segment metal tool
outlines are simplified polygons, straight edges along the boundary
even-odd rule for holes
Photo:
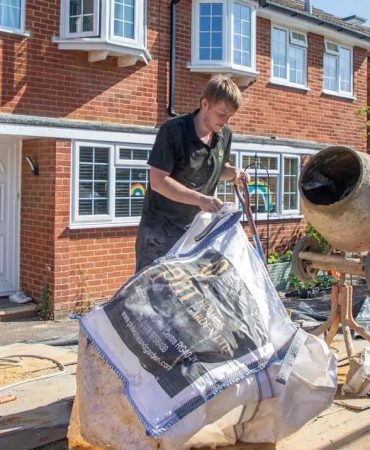
[[[244,195],[243,195],[239,186],[234,184],[235,191],[240,202],[247,217],[248,223],[251,229],[256,250],[262,260],[266,265],[266,262],[263,251],[261,243],[258,235],[257,230],[251,209],[250,204],[250,195],[247,182],[243,179],[242,181],[243,185],[243,189]]]

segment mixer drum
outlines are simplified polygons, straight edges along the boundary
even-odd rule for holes
[[[303,170],[299,180],[299,187],[303,212],[307,221],[311,223],[323,236],[331,244],[338,250],[353,252],[370,252],[370,155],[358,152],[346,147],[334,146],[325,149],[313,156]]]

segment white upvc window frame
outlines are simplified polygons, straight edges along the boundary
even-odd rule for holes
[[[229,155],[235,158],[235,164],[231,161],[230,163],[232,166],[239,167],[239,158],[240,152],[239,152],[235,150],[231,150]],[[224,192],[218,192],[219,188],[217,187],[215,195],[223,201],[225,201],[225,199],[226,193]],[[231,184],[230,182],[226,180],[221,180],[223,181],[219,181],[218,185],[223,182],[223,189],[226,191],[226,188],[227,184]],[[233,203],[238,203],[238,200],[236,196],[235,190],[233,190]],[[223,196],[221,199],[221,195]]]
[[[276,194],[277,198],[276,212],[265,213],[257,212],[257,220],[266,220],[268,216],[271,220],[287,219],[301,217],[300,209],[300,193],[297,185],[297,201],[298,209],[284,209],[284,180],[285,176],[284,169],[284,160],[287,158],[297,160],[297,184],[301,171],[301,156],[299,155],[283,153],[278,152],[274,153],[266,151],[262,151],[258,150],[257,155],[259,158],[266,157],[275,158],[277,161],[277,169],[269,169],[269,176],[277,176],[277,190]],[[249,150],[232,150],[231,153],[235,155],[235,167],[242,169],[242,160],[243,156],[254,158],[256,154],[256,152]],[[257,176],[267,178],[267,172],[262,168],[257,168]],[[252,167],[247,170],[251,177],[254,177],[256,168]],[[239,202],[235,194],[234,199],[235,204],[239,205]],[[256,216],[254,212],[252,216]]]
[[[299,214],[300,195],[298,185],[300,175],[301,167],[301,158],[297,155],[292,155],[282,154],[281,167],[281,210],[282,215]],[[297,209],[284,209],[284,195],[286,194],[285,189],[284,183],[286,175],[284,167],[284,163],[286,159],[297,160],[297,171],[296,180],[297,202]]]
[[[69,0],[61,0],[60,37],[53,37],[53,42],[57,43],[60,50],[78,50],[87,51],[89,54],[88,58],[89,62],[95,62],[104,60],[109,56],[117,57],[117,65],[120,67],[135,65],[138,59],[141,59],[145,64],[149,64],[152,58],[146,47],[147,31],[147,0],[135,0],[135,10],[134,39],[117,36],[114,35],[114,0],[94,0],[95,8],[98,13],[94,15],[94,32],[69,33]]]
[[[114,34],[114,14],[115,0],[108,0],[110,3],[110,18],[106,18],[109,22],[109,38],[113,41],[131,46],[135,46],[139,47],[144,45],[145,39],[145,9],[145,0],[134,0],[134,38],[130,38],[118,36]]]
[[[307,49],[308,47],[307,34],[301,31],[294,29],[288,28],[276,23],[271,23],[271,42],[270,49],[271,71],[271,75],[270,82],[274,84],[280,84],[284,86],[292,87],[301,89],[305,90],[309,90],[307,83]],[[283,78],[274,76],[273,39],[273,30],[275,29],[280,30],[286,32],[286,78]],[[292,47],[299,48],[303,49],[304,53],[304,65],[303,70],[304,80],[303,84],[290,81],[289,76],[290,78],[290,52]],[[297,42],[293,37],[294,32],[299,34],[305,36],[305,42]]]
[[[21,0],[20,13],[20,26],[19,28],[15,27],[11,27],[4,25],[0,25],[0,31],[8,32],[14,34],[23,34],[29,36],[29,33],[26,33],[25,30],[26,7],[26,0]]]
[[[98,37],[100,33],[100,0],[94,0],[94,8],[93,27],[93,31],[84,31],[71,32],[69,31],[70,9],[70,0],[61,0],[61,25],[62,33],[65,38],[77,38],[94,37]]]
[[[114,186],[112,180],[112,170],[113,164],[110,164],[114,157],[114,145],[107,143],[103,143],[84,141],[77,141],[72,146],[72,173],[71,206],[71,224],[96,223],[94,224],[109,223],[112,219],[112,213],[111,215],[112,205],[111,194]],[[109,184],[108,201],[108,214],[94,215],[83,215],[79,214],[79,185],[80,181],[79,172],[80,147],[101,148],[107,148],[109,157],[108,164],[108,180]]]
[[[269,176],[273,176],[277,178],[277,190],[276,194],[277,198],[276,212],[270,212],[269,214],[266,212],[253,212],[254,217],[256,215],[257,219],[261,220],[265,220],[268,216],[271,218],[277,218],[281,216],[281,189],[280,191],[281,183],[280,179],[281,177],[281,154],[274,153],[270,153],[268,151],[264,152],[258,152],[257,155],[259,158],[264,157],[268,157],[276,159],[277,163],[277,169],[268,169]],[[242,165],[243,161],[243,156],[254,158],[256,154],[255,152],[247,151],[240,151],[240,157],[239,162],[240,166],[239,167],[245,170]],[[261,167],[257,167],[257,177],[267,177],[267,173],[265,169]],[[256,170],[254,166],[247,169],[247,173],[253,178],[255,174]]]
[[[245,74],[257,75],[256,68],[256,12],[257,4],[252,0],[193,0],[192,7],[192,34],[191,57],[191,62],[187,65],[192,71],[208,73],[220,73],[220,72],[243,76]],[[223,26],[223,56],[222,60],[200,60],[199,53],[200,15],[200,3],[223,3],[223,18],[222,22]],[[249,7],[251,10],[251,63],[250,67],[243,66],[233,63],[234,53],[234,42],[233,44],[234,32],[233,7],[234,3]]]
[[[322,93],[326,94],[338,96],[346,98],[354,99],[353,82],[354,77],[353,68],[353,48],[331,40],[325,39],[324,44],[323,67],[323,76]],[[331,90],[325,88],[325,58],[326,54],[332,57],[337,59],[337,90]],[[350,91],[345,91],[341,89],[341,64],[343,64],[342,59],[340,55],[340,50],[341,48],[346,50],[350,52],[350,71],[351,75],[350,84],[351,88]],[[328,48],[328,44],[336,45],[339,51],[334,51]]]
[[[150,170],[145,160],[137,160],[121,159],[119,153],[121,148],[140,150],[150,152],[152,146],[146,145],[142,145],[119,143],[111,143],[84,141],[73,141],[71,148],[72,173],[71,194],[70,228],[80,228],[78,229],[97,227],[122,226],[137,226],[140,220],[140,216],[121,217],[115,217],[115,209],[116,197],[115,193],[116,185],[116,168],[129,168],[127,169],[144,168]],[[109,181],[108,204],[108,214],[100,215],[83,215],[79,214],[79,199],[78,195],[79,191],[79,152],[81,147],[100,148],[109,148],[109,164],[108,177]]]

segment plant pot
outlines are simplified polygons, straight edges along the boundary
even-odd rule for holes
[[[291,262],[289,261],[287,262],[278,263],[272,264],[268,264],[267,267],[269,273],[272,281],[275,287],[279,291],[283,291],[287,289],[288,282],[289,276],[291,272]]]

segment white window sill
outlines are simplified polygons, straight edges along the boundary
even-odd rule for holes
[[[30,37],[31,35],[31,33],[26,31],[16,30],[18,29],[13,29],[2,27],[0,27],[0,33],[4,33],[22,37]]]
[[[269,84],[286,87],[294,89],[301,91],[308,92],[312,90],[307,86],[295,84],[287,81],[285,80],[272,78],[269,80]]]
[[[77,37],[75,38],[62,39],[58,37],[54,37],[53,42],[58,44],[59,49],[64,50],[80,50],[89,52],[89,62],[95,62],[104,60],[109,56],[118,57],[118,66],[127,66],[136,64],[137,60],[141,59],[145,64],[149,64],[152,59],[150,54],[146,48],[133,44],[123,43],[116,41],[112,41],[94,37],[90,38]]]
[[[82,230],[86,229],[103,228],[107,228],[128,227],[137,227],[139,224],[139,220],[134,221],[134,220],[131,222],[114,222],[106,223],[108,222],[102,223],[74,223],[69,225],[69,229],[72,230]]]
[[[305,217],[301,214],[297,213],[298,214],[294,214],[288,215],[290,214],[280,215],[272,215],[272,213],[269,217],[269,221],[294,220],[300,220],[304,218]],[[265,214],[260,213],[258,214],[257,215],[257,222],[262,221],[267,221],[267,215]],[[256,214],[252,213],[254,219],[255,219],[255,215]],[[247,221],[246,217],[244,221]]]
[[[69,225],[69,230],[79,230],[99,228],[106,228],[129,227],[135,227],[139,226],[140,218],[138,219],[133,219],[132,221],[122,222],[114,222],[106,223],[108,222],[92,223],[74,223]],[[268,216],[270,221],[277,220],[299,220],[304,218],[303,214],[296,213],[294,214],[276,215],[276,214]],[[257,216],[257,221],[267,221],[267,215],[260,213]],[[247,221],[245,214],[245,221]],[[243,222],[243,215],[241,219]],[[255,216],[253,213],[253,219]]]
[[[358,98],[350,94],[341,94],[337,92],[325,90],[322,90],[322,94],[328,96],[332,96],[348,100],[356,101],[357,99]]]
[[[188,63],[187,68],[192,72],[211,74],[221,73],[224,74],[229,75],[235,80],[238,85],[242,86],[246,86],[257,79],[259,72],[255,71],[254,69],[250,68],[243,69],[238,66],[228,65],[221,62],[216,64],[192,63]]]

